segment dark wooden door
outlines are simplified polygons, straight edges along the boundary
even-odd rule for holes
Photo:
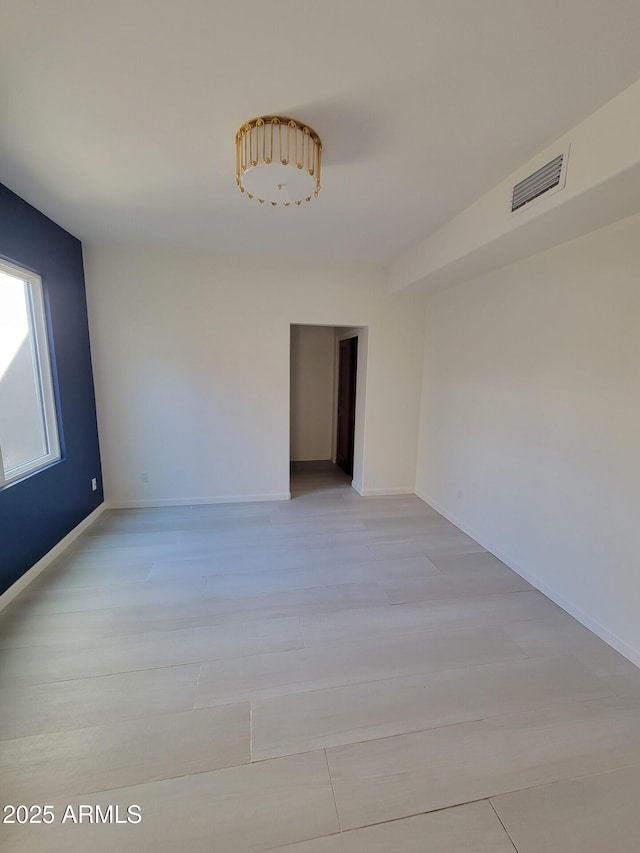
[[[336,461],[340,468],[348,475],[353,476],[354,436],[355,428],[356,386],[357,360],[357,336],[340,341],[339,354],[337,435]]]

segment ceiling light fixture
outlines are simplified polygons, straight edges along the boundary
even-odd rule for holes
[[[303,200],[308,202],[321,191],[320,179],[322,146],[319,137],[311,128],[293,119],[280,116],[263,116],[243,124],[236,134],[236,184],[251,199],[256,198],[261,205],[267,202],[274,206],[281,204],[286,207],[292,204],[300,206]]]

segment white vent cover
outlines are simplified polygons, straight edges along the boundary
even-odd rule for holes
[[[537,170],[516,184],[512,189],[511,211],[516,212],[542,196],[559,190],[564,187],[567,155],[568,150],[560,154]]]

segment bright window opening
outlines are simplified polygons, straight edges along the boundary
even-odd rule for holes
[[[8,263],[0,262],[0,487],[10,484],[59,459],[60,451],[41,280],[39,276]]]

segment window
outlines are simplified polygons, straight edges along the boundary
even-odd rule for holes
[[[0,260],[0,488],[60,459],[60,451],[43,300],[42,285],[40,276]]]

